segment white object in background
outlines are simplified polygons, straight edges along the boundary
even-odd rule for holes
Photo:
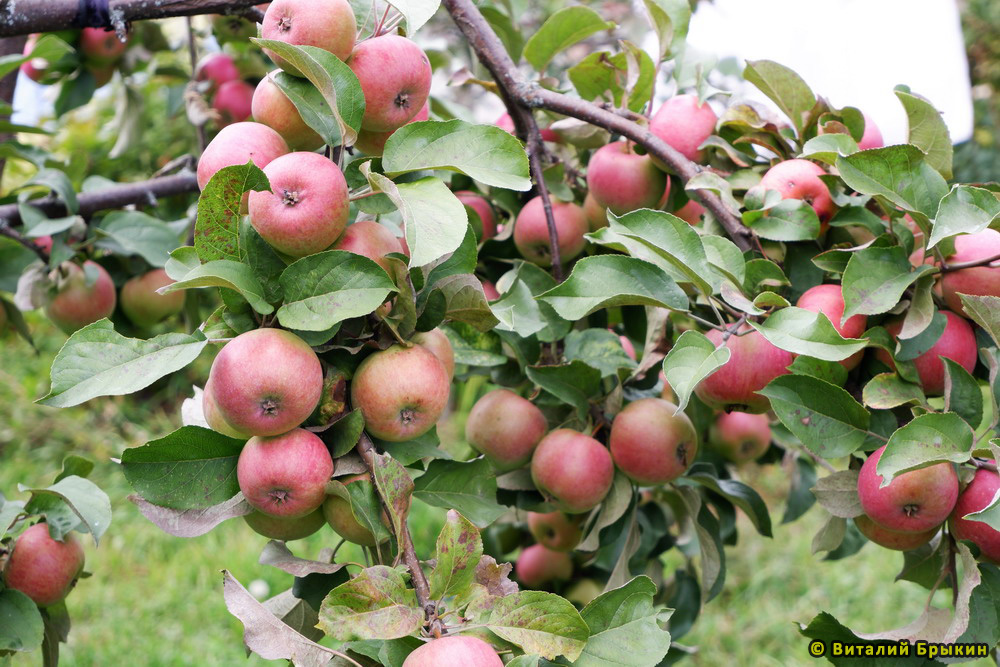
[[[769,59],[789,67],[802,76],[816,94],[824,96],[835,106],[856,106],[872,117],[880,128],[886,144],[904,143],[907,136],[907,118],[892,88],[902,83],[931,102],[943,115],[954,144],[971,138],[973,127],[972,94],[958,7],[954,0],[830,0],[823,2],[795,0],[715,0],[699,3],[689,28],[688,43],[700,51],[747,60]],[[775,106],[749,83],[737,94]]]

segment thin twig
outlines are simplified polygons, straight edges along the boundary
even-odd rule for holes
[[[0,235],[4,236],[13,240],[25,247],[33,251],[43,262],[48,263],[49,259],[49,254],[35,243],[28,239],[12,228],[0,225]]]
[[[1000,253],[992,256],[976,260],[948,264],[943,262],[943,259],[939,269],[941,273],[945,273],[970,268],[988,265],[996,261],[1000,260]]]

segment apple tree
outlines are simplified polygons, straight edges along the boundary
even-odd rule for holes
[[[119,463],[143,515],[173,536],[194,537],[237,518],[268,539],[260,560],[293,576],[289,590],[261,604],[228,571],[222,576],[225,605],[245,626],[245,647],[263,657],[307,665],[666,665],[686,655],[683,636],[726,584],[726,546],[738,544],[737,512],[762,536],[773,536],[773,517],[760,494],[740,479],[740,466],[751,460],[782,466],[789,482],[783,525],[813,510],[827,517],[812,550],[845,560],[869,542],[904,553],[903,584],[952,591],[951,607],[925,606],[904,629],[855,631],[824,611],[799,627],[810,640],[856,642],[874,656],[916,641],[996,646],[1000,638],[1000,479],[996,466],[1000,355],[1000,205],[995,184],[952,184],[952,151],[947,129],[931,102],[902,86],[895,91],[911,125],[907,144],[888,146],[862,109],[833,107],[792,70],[773,61],[748,61],[741,75],[773,102],[773,108],[726,99],[708,61],[684,48],[690,9],[686,0],[645,0],[640,17],[576,4],[525,21],[514,3],[276,0],[270,3],[192,1],[165,8],[125,1],[90,22],[126,36],[156,17],[226,11],[212,26],[225,52],[198,60],[194,29],[183,104],[204,142],[196,167],[141,182],[76,188],[66,169],[12,141],[7,158],[34,161],[40,169],[1,210],[5,283],[18,297],[2,311],[25,333],[18,309],[40,307],[70,337],[54,361],[46,406],[62,407],[143,390],[210,351],[216,355],[206,382],[184,403],[182,427],[123,455]],[[79,102],[81,80],[98,77],[81,36],[36,37],[26,56],[7,56],[7,67],[25,63]],[[433,552],[417,553],[407,519],[417,501],[448,512]],[[0,35],[66,29],[64,1],[0,24]],[[484,387],[472,398],[460,447],[439,436],[453,388]],[[174,222],[137,210],[155,197],[198,192],[197,206]],[[331,550],[295,555],[287,543],[330,528]],[[336,558],[344,540],[365,547],[364,564]],[[659,556],[676,548],[684,565],[666,573]],[[507,112],[493,123],[477,122],[498,99]],[[435,73],[455,84],[445,94],[429,96]],[[421,49],[424,34],[446,44],[447,49]],[[637,45],[652,34],[652,53]],[[676,92],[658,105],[661,87]]]

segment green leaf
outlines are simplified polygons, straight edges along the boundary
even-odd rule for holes
[[[934,220],[927,246],[928,250],[936,246],[940,241],[960,233],[974,234],[980,232],[997,223],[1000,218],[1000,203],[994,193],[986,189],[965,185],[955,185],[948,194],[941,199]]]
[[[662,607],[654,607],[654,597],[658,591],[652,580],[645,576],[638,576],[623,586],[603,593],[585,606],[581,613],[590,630],[590,637],[583,652],[573,664],[579,667],[593,667],[619,665],[633,667],[657,667],[670,648],[671,634],[660,626],[666,615]]]
[[[925,162],[921,149],[908,145],[898,145],[884,148],[861,151],[852,155],[837,157],[836,167],[845,183],[854,190],[862,194],[877,196],[907,211],[930,216],[936,213],[940,199],[948,192],[947,184],[938,172]]]
[[[318,89],[337,122],[344,145],[353,145],[361,126],[361,121],[365,108],[365,100],[359,81],[348,65],[328,51],[312,46],[297,46],[281,41],[256,38],[251,38],[251,42],[276,54],[293,66]]]
[[[241,221],[239,232],[239,242],[243,255],[242,262],[248,265],[262,287],[264,299],[269,303],[276,303],[282,300],[282,291],[279,279],[286,266],[285,262],[280,258],[276,252],[260,235],[252,225],[247,217]]]
[[[518,646],[526,652],[538,654],[547,659],[553,660],[561,654],[571,661],[578,660],[585,647],[590,633],[587,623],[569,601],[554,594],[538,591],[521,591],[497,599],[487,622],[488,629],[504,639]]]
[[[448,510],[445,524],[438,536],[436,543],[436,563],[429,576],[430,592],[431,598],[437,600],[447,596],[461,595],[468,589],[475,577],[475,571],[483,552],[482,540],[478,529],[455,510]]]
[[[580,420],[586,421],[589,410],[589,399],[596,396],[601,390],[601,373],[598,369],[588,365],[582,361],[575,360],[565,365],[530,366],[525,369],[528,379],[561,400],[575,407]]]
[[[961,463],[968,460],[973,448],[973,430],[957,413],[926,413],[915,418],[892,434],[877,464],[876,472],[883,477],[882,486],[889,484],[896,475],[942,462]]]
[[[418,608],[414,591],[407,588],[403,577],[398,570],[382,565],[365,569],[349,581],[333,589],[323,601],[319,613],[318,627],[331,637],[341,641],[372,639],[393,639],[416,633],[423,621],[423,612]]]
[[[442,328],[452,346],[456,365],[465,365],[481,367],[489,367],[503,365],[508,360],[502,351],[502,342],[496,334],[490,331],[479,331],[470,325],[460,322],[454,322]]]
[[[974,296],[959,294],[965,312],[970,318],[985,330],[997,345],[1000,345],[1000,297],[992,296]]]
[[[126,449],[121,456],[121,469],[132,488],[146,500],[156,505],[181,510],[211,507],[232,498],[240,491],[236,476],[236,465],[244,442],[198,426],[185,426],[164,437],[150,442],[142,446]]]
[[[619,336],[613,332],[606,329],[593,328],[581,330],[572,331],[566,336],[563,355],[567,361],[571,362],[577,360],[599,370],[604,377],[617,375],[621,369],[634,370],[638,364],[626,354]]]
[[[112,515],[111,503],[106,493],[89,480],[77,476],[71,475],[46,488],[31,488],[18,484],[18,490],[22,492],[30,492],[33,496],[26,505],[25,510],[28,514],[44,513],[46,508],[52,507],[52,499],[64,503],[93,536],[94,542],[98,544],[100,538],[110,526]],[[60,530],[60,537],[68,531]]]
[[[69,214],[75,214],[80,210],[76,194],[69,177],[66,173],[60,170],[51,168],[44,168],[39,171],[19,188],[42,187],[48,189],[63,202]]]
[[[447,121],[426,121],[407,124],[395,132],[387,139],[382,159],[382,168],[389,178],[405,173],[429,169],[440,169],[462,173],[486,185],[525,192],[531,188],[527,155],[520,141],[502,129],[492,125],[476,125],[458,119]]]
[[[374,454],[372,472],[378,494],[382,498],[387,509],[394,534],[399,535],[403,534],[410,507],[414,487],[413,480],[402,465],[387,454]]]
[[[784,375],[774,379],[763,389],[758,392],[770,399],[771,405],[781,422],[813,452],[827,459],[837,458],[852,453],[864,444],[870,419],[868,411],[854,400],[845,390],[822,380],[807,375]]]
[[[610,229],[617,234],[640,242],[666,261],[672,278],[679,282],[689,282],[708,295],[719,288],[719,277],[711,269],[701,238],[691,225],[669,213],[647,209],[642,209],[619,216],[609,213]]]
[[[788,307],[774,312],[760,324],[751,321],[751,326],[758,330],[767,340],[777,347],[799,355],[806,355],[829,361],[841,361],[864,349],[866,344],[864,340],[842,338],[826,315],[795,307]]]
[[[919,385],[905,381],[895,373],[882,373],[872,378],[865,386],[863,390],[863,403],[869,407],[876,409],[891,409],[908,403],[923,404],[926,400],[923,391]]]
[[[499,322],[496,328],[500,330],[513,332],[522,337],[528,337],[540,331],[546,327],[546,321],[542,314],[540,307],[542,303],[537,301],[529,286],[515,275],[513,282],[506,288],[501,297],[490,305],[490,309]],[[515,273],[521,269],[514,269]]]
[[[151,265],[155,267],[163,267],[167,261],[170,253],[180,245],[178,237],[162,220],[138,211],[113,211],[105,217],[98,228],[98,233],[105,235],[115,242],[127,254],[139,255]]]
[[[455,509],[479,528],[487,527],[507,510],[496,502],[496,478],[489,463],[484,459],[477,459],[470,462],[461,462],[442,460],[432,461],[424,474],[416,479],[413,495],[427,504],[447,509]]]
[[[304,122],[319,135],[327,145],[335,146],[341,143],[340,127],[327,102],[319,89],[308,80],[288,74],[279,70],[272,77],[273,82],[293,104]]]
[[[387,0],[387,3],[393,6],[404,16],[406,23],[406,32],[408,36],[411,36],[431,18],[436,12],[440,6],[440,0]]]
[[[929,351],[940,338],[944,331],[948,322],[947,318],[942,311],[936,311],[933,315],[929,324],[925,329],[912,338],[900,340],[894,355],[896,361],[912,361]]]
[[[969,426],[975,429],[979,426],[983,419],[983,394],[978,383],[969,372],[951,359],[941,357],[944,364],[945,374],[944,390],[945,400],[944,412],[953,411],[963,418]]]
[[[326,488],[328,494],[337,496],[350,503],[351,511],[356,521],[367,530],[372,533],[378,543],[382,543],[390,538],[391,534],[387,524],[383,522],[384,510],[374,485],[368,477],[345,484],[336,480],[329,481]]]
[[[701,559],[702,603],[707,602],[716,596],[722,589],[725,579],[725,553],[723,547],[719,522],[699,492],[692,487],[682,486],[677,489],[688,515],[691,519],[697,536]]]
[[[816,159],[831,165],[835,164],[837,157],[841,155],[851,155],[859,150],[857,143],[849,134],[831,133],[816,136],[807,141],[803,147],[799,157]]]
[[[35,651],[42,643],[44,630],[42,617],[39,609],[29,597],[20,591],[10,588],[0,589],[0,651]]]
[[[148,340],[126,338],[117,333],[109,320],[103,319],[76,331],[64,345],[55,358],[51,369],[51,388],[49,394],[37,402],[52,407],[70,407],[99,396],[120,395],[133,393],[148,386],[158,379],[188,365],[200,354],[208,341],[199,332],[195,336],[176,333],[163,334]]]
[[[344,320],[369,314],[382,304],[390,293],[396,291],[395,284],[378,264],[364,256],[340,250],[331,250],[304,257],[289,265],[281,275],[280,280],[285,302],[277,311],[277,317],[283,326],[304,331],[324,331]]]
[[[575,265],[570,275],[563,283],[539,296],[540,300],[552,306],[559,315],[568,320],[578,320],[598,310],[615,306],[634,305],[658,306],[683,311],[688,310],[688,299],[673,279],[653,264],[635,258],[616,255],[599,255],[581,259]]]
[[[834,472],[817,480],[811,491],[821,506],[834,516],[842,518],[853,518],[864,513],[858,494],[858,480],[859,474],[857,470],[845,470]]]
[[[482,284],[479,279],[470,274],[452,275],[436,283],[436,288],[444,295],[446,304],[446,319],[456,322],[469,324],[482,332],[488,332],[500,322],[493,313],[486,299]]]
[[[428,177],[413,182],[396,184],[384,176],[370,171],[370,162],[361,166],[362,173],[366,176],[374,190],[385,193],[399,209],[406,227],[406,241],[410,251],[410,267],[418,267],[427,265],[459,248],[465,236],[468,225],[468,217],[465,207],[440,179]]]
[[[724,497],[742,510],[752,522],[759,533],[766,537],[772,537],[771,522],[767,507],[760,495],[751,487],[736,480],[718,478],[712,465],[700,462],[694,464],[685,475],[685,479],[690,479]]]
[[[905,290],[924,274],[935,271],[933,267],[924,265],[914,269],[909,262],[905,249],[899,246],[890,247],[869,247],[854,253],[849,260],[843,275],[842,291],[845,303],[844,319],[859,314],[871,315],[884,313],[896,306]]]
[[[570,46],[598,32],[614,28],[614,23],[604,21],[599,14],[590,8],[582,6],[573,6],[564,8],[552,14],[528,40],[524,47],[523,56],[538,72],[543,72],[546,66],[553,57]]]
[[[266,315],[271,313],[275,310],[265,298],[264,289],[258,280],[251,266],[243,262],[229,259],[218,259],[196,266],[182,276],[175,271],[181,267],[179,262],[171,265],[172,273],[168,269],[168,274],[177,281],[161,289],[164,293],[193,288],[220,287],[234,290],[244,298],[256,312]],[[189,252],[181,248],[181,256],[185,258]]]
[[[270,183],[263,171],[249,159],[246,164],[224,167],[214,174],[199,197],[194,237],[194,246],[200,261],[225,260],[241,261],[243,255],[239,243],[239,225],[241,218],[241,208],[244,194],[251,191],[270,191]]]
[[[629,91],[624,85],[628,79],[629,57],[624,51],[613,54],[606,51],[591,54],[567,70],[569,78],[580,97],[589,101],[601,99],[612,103],[617,107],[622,106],[624,97],[628,95],[627,108],[639,113],[649,101],[655,72],[655,65],[650,56],[641,50],[638,54],[639,75]]]
[[[821,228],[819,219],[813,207],[805,201],[794,199],[784,199],[775,206],[766,211],[764,215],[757,214],[748,225],[757,235],[768,240],[781,241],[806,241],[818,238]],[[750,213],[744,215],[749,217]]]
[[[728,362],[732,351],[726,346],[717,347],[703,334],[695,329],[683,332],[663,361],[663,371],[669,384],[676,396],[679,411],[685,409],[694,390],[700,382]]]
[[[789,371],[795,374],[811,376],[829,382],[838,386],[843,386],[847,379],[847,371],[840,363],[826,361],[807,356],[797,356],[788,367]]]
[[[806,116],[816,103],[815,95],[801,77],[789,68],[769,60],[748,61],[743,73],[744,78],[755,86],[772,100],[790,119],[801,137],[803,133]]]
[[[916,146],[926,154],[926,161],[946,179],[950,179],[952,175],[953,148],[947,125],[938,110],[928,101],[922,97],[897,87],[894,92],[903,106],[907,116],[909,129],[907,143]]]

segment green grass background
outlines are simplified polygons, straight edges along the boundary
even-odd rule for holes
[[[32,317],[40,352],[36,357],[25,343],[9,335],[0,338],[0,491],[17,499],[17,484],[47,485],[69,452],[84,454],[98,462],[91,478],[111,495],[114,521],[99,548],[87,545],[87,569],[95,575],[81,582],[68,601],[74,627],[62,654],[64,665],[239,665],[245,662],[240,623],[228,614],[222,599],[220,570],[227,568],[245,585],[260,579],[273,595],[291,586],[291,575],[256,563],[265,540],[238,520],[226,522],[207,535],[191,539],[173,538],[146,521],[126,498],[131,491],[111,457],[179,427],[179,400],[164,405],[153,391],[126,398],[102,398],[72,409],[54,410],[33,403],[47,392],[49,364],[65,338],[44,322]],[[928,594],[914,583],[892,583],[902,563],[902,555],[867,545],[856,555],[842,562],[824,562],[810,553],[811,538],[824,520],[815,508],[795,524],[775,526],[775,539],[760,538],[742,516],[739,547],[727,548],[727,581],[723,593],[706,607],[691,632],[679,642],[699,649],[687,664],[712,666],[727,664],[768,665],[818,664],[806,654],[807,641],[797,633],[797,622],[808,622],[817,611],[827,610],[851,628],[872,632],[905,625],[919,615]],[[782,469],[749,467],[740,474],[764,494],[776,522],[780,518],[786,484]],[[443,516],[440,511],[415,501],[411,522],[419,554],[429,556]],[[179,397],[207,373],[207,354],[189,372],[169,381],[168,391]],[[327,530],[291,546],[298,555],[315,556],[321,547],[336,544]],[[458,412],[441,430],[445,437],[457,438],[464,415]],[[12,661],[17,667],[40,664],[39,653],[22,655]],[[664,557],[665,577],[679,560],[673,551]],[[342,549],[343,559],[361,561],[361,551]],[[267,663],[253,655],[247,664]]]

